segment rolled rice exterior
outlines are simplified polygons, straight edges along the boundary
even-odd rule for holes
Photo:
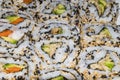
[[[80,73],[82,73],[85,80],[90,78],[90,80],[94,79],[92,78],[96,79],[99,79],[100,77],[100,80],[105,79],[110,79],[115,78],[117,79],[118,74],[119,76],[119,71],[118,66],[120,66],[119,63],[120,58],[119,58],[118,54],[119,56],[119,48],[115,47],[116,48],[112,47],[102,46],[103,47],[96,46],[98,47],[89,47],[82,51],[79,57],[80,60],[78,64],[77,69]],[[108,68],[108,64],[105,63],[109,63],[107,62],[111,63],[109,65],[109,66]]]
[[[86,25],[82,25],[81,28],[82,34],[81,32],[82,39],[81,40],[81,44],[83,47],[84,48],[92,46],[104,46],[102,45],[111,47],[113,46],[114,47],[119,47],[119,38],[120,34],[119,36],[120,31],[119,33],[119,27],[112,27],[112,25],[106,25],[92,24],[84,24]]]
[[[94,0],[81,0],[80,0],[78,5],[79,7],[79,13],[81,20],[80,18],[81,22],[81,23],[85,24],[86,23],[90,23],[95,24],[93,23],[106,24],[110,24],[115,25],[117,20],[118,15],[119,11],[118,13],[118,7],[119,7],[117,2],[112,0],[113,1],[109,0],[105,0],[106,2],[106,8],[105,6],[104,11],[101,16],[100,14],[99,16],[99,13],[97,7],[98,5],[99,7],[99,3],[95,5],[94,2],[95,1],[96,4],[98,2]]]
[[[17,80],[18,79],[26,80],[29,79],[29,72],[28,63],[25,61],[19,58],[8,57],[6,56],[2,56],[0,57],[0,61],[1,65],[0,63],[1,68],[1,70],[4,64],[4,67],[9,67],[7,66],[11,67],[10,66],[12,67],[12,63],[13,64],[21,66],[25,66],[24,67],[21,71],[15,72],[6,73],[3,69],[0,73],[1,74],[0,77],[1,80],[4,78],[5,79],[9,79],[9,80],[13,79]]]

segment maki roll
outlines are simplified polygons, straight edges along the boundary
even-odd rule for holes
[[[62,0],[49,0],[47,1],[43,1],[40,6],[38,13],[36,15],[36,19],[39,21],[37,22],[43,22],[47,20],[58,19],[59,20],[63,20],[70,21],[71,23],[72,19],[75,19],[76,18],[77,8],[77,3],[72,3],[72,1],[64,0],[60,1]],[[38,15],[39,17],[37,19],[37,17]]]
[[[51,39],[49,40],[41,40],[40,42],[36,42],[35,45],[35,50],[37,54],[42,60],[43,61],[47,63],[48,64],[54,64],[61,63],[65,63],[66,66],[69,65],[70,62],[74,60],[78,54],[76,53],[79,51],[78,46],[75,46],[75,43],[71,40],[64,40],[66,39],[60,40],[55,39]],[[71,63],[70,65],[72,65]]]
[[[48,20],[49,21],[45,21],[42,25],[41,23],[40,27],[38,26],[37,25],[34,29],[38,31],[32,31],[33,36],[33,40],[36,41],[35,44],[35,51],[37,54],[42,60],[44,62],[49,65],[50,64],[54,64],[61,63],[65,64],[66,67],[74,67],[76,64],[76,59],[75,59],[78,55],[79,50],[79,46],[75,44],[80,44],[80,34],[78,28],[75,26],[71,26],[65,22],[61,21],[54,21],[56,20],[52,21]],[[72,63],[72,60],[74,64],[70,64]],[[39,34],[39,38],[38,36]]]
[[[93,25],[87,24],[83,26],[82,29],[82,35],[80,35],[85,37],[81,37],[84,39],[81,40],[83,47],[94,46],[100,45],[113,46],[119,47],[119,42],[118,44],[120,35],[119,28],[117,27],[112,27],[109,25],[103,25],[95,24]]]
[[[2,25],[0,28],[1,29],[0,34],[0,41],[1,41],[0,45],[3,47],[11,48],[14,47],[20,43],[21,43],[22,39],[24,35],[24,32],[20,31],[22,30],[15,29],[17,30],[13,29],[13,27],[9,26],[11,27],[10,29],[8,25],[5,29],[5,27],[3,27],[7,25]],[[15,28],[15,27],[14,26],[14,28]]]
[[[51,38],[63,39],[67,39],[67,40],[71,39],[79,43],[80,36],[80,32],[77,26],[73,25],[69,25],[67,21],[64,21],[60,20],[62,21],[56,20],[52,20],[54,21],[48,20],[46,21],[42,24],[40,24],[35,27],[34,28],[32,31],[33,40],[37,41],[47,39],[45,40],[49,40]]]
[[[0,57],[0,75],[1,73],[0,78],[2,80],[4,79],[7,80],[5,79],[9,80],[13,79],[18,80],[19,79],[24,80],[29,79],[28,75],[29,77],[28,66],[27,62],[18,58],[8,57]]]
[[[85,80],[90,79],[90,80],[95,79],[101,79],[99,80],[107,79],[111,79],[116,77],[119,76],[119,71],[120,69],[117,68],[120,66],[119,62],[120,64],[119,52],[119,48],[115,47],[116,48],[112,47],[109,47],[103,46],[101,47],[89,47],[82,51],[79,57],[80,61],[78,64],[78,67],[77,68],[80,73],[82,73]]]
[[[118,15],[118,3],[115,2],[117,1],[111,0],[113,1],[109,0],[80,0],[79,3],[79,11],[80,15],[79,13],[81,19],[80,19],[82,23],[90,23],[88,22],[93,23],[108,24],[112,24],[115,25]]]

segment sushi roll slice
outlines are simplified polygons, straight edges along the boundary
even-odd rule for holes
[[[14,29],[16,28],[11,26],[13,25],[9,25],[8,23],[8,25],[5,23],[4,22],[2,26],[1,24],[0,31],[0,41],[1,41],[0,45],[3,47],[11,48],[14,47],[20,43],[21,43],[21,41],[24,36],[24,32],[20,30],[16,29]]]
[[[48,20],[56,19],[60,20],[64,20],[69,21],[71,22],[73,18],[75,21],[77,10],[77,4],[76,3],[72,3],[72,1],[64,0],[60,1],[62,0],[49,0],[47,1],[43,1],[40,6],[39,10],[36,14],[36,16],[35,14],[37,21],[38,19],[38,23],[41,22]],[[36,17],[39,16],[38,18]]]
[[[95,24],[93,25],[87,24],[83,26],[82,29],[82,35],[81,33],[82,39],[81,38],[82,45],[83,47],[92,46],[98,46],[96,45],[100,46],[98,45],[114,46],[119,47],[119,42],[118,44],[120,35],[119,28],[117,27],[112,27],[109,25],[103,25]]]
[[[35,45],[35,50],[37,54],[42,60],[43,61],[47,63],[48,64],[52,64],[63,63],[65,60],[65,64],[68,65],[70,61],[74,60],[74,58],[76,58],[78,50],[79,50],[78,47],[79,46],[76,46],[74,42],[71,40],[64,40],[66,39],[60,40],[55,39],[51,39],[49,40],[41,40],[40,42],[36,42]],[[68,58],[70,57],[70,58],[67,62],[66,59]]]
[[[43,24],[39,24],[35,27],[34,28],[32,32],[33,40],[37,41],[47,39],[45,40],[49,40],[51,38],[64,39],[68,40],[71,39],[77,42],[79,42],[80,36],[80,32],[77,26],[73,25],[69,25],[68,22],[64,21],[61,20],[61,21],[55,19],[55,20],[52,21],[50,20],[45,21]]]
[[[120,69],[117,68],[120,66],[119,48],[115,47],[116,48],[112,47],[103,46],[101,47],[89,47],[82,51],[79,57],[80,60],[78,64],[79,67],[77,67],[78,71],[83,74],[83,75],[85,79],[85,80],[89,79],[91,80],[95,79],[99,80],[98,79],[102,80],[105,79],[111,79],[116,76],[116,78],[119,74]]]
[[[29,19],[33,18],[32,19],[34,18],[34,16],[38,10],[39,8],[39,4],[40,6],[41,1],[35,0],[8,0],[10,1],[6,0],[2,0],[2,4],[1,5],[2,9],[7,10],[12,10],[16,12],[17,13],[21,13],[27,16],[27,19],[31,18]],[[33,21],[34,21],[35,20],[33,20]]]
[[[28,80],[29,79],[28,75],[29,77],[28,66],[27,62],[18,58],[8,57],[0,57],[0,79],[3,80],[3,79],[6,80],[13,80],[11,79],[18,80],[19,79],[24,80]]]
[[[52,21],[48,20],[49,21],[46,21],[42,24],[40,26],[36,26],[33,31],[32,33],[33,39],[33,40],[37,41],[35,43],[35,50],[37,54],[42,60],[48,64],[50,64],[63,63],[65,60],[66,67],[71,61],[71,64],[73,60],[77,57],[77,53],[79,50],[79,46],[75,44],[80,44],[80,36],[79,29],[75,26],[71,26],[66,23],[67,22],[59,21],[54,21],[56,20]],[[66,64],[67,62],[68,64]],[[36,30],[38,31],[35,31]],[[68,58],[69,57],[71,58]]]
[[[117,1],[111,0],[80,0],[79,3],[79,11],[80,15],[79,13],[81,20],[81,22],[84,23],[95,23],[106,24],[110,24],[115,25],[118,15],[118,3],[115,2]]]

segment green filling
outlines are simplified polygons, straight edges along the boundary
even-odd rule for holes
[[[105,35],[111,38],[112,36],[107,28],[104,28],[100,33],[100,34]]]
[[[12,22],[18,19],[19,18],[21,17],[14,15],[11,16],[8,16],[6,19],[10,21],[8,22]]]
[[[2,66],[4,67],[2,68],[6,68],[4,69],[12,67],[16,67],[25,68],[23,66],[15,65],[17,64],[8,63]]]
[[[50,45],[43,45],[42,48],[43,51],[49,54],[51,50]]]
[[[52,57],[52,56],[55,52],[57,48],[61,46],[63,44],[60,42],[51,42],[53,43],[45,44],[41,46],[42,50],[48,54],[49,54],[50,57]]]
[[[66,10],[64,5],[60,4],[59,3],[56,7],[56,8],[53,9],[53,13],[57,15],[59,15],[65,12]]]
[[[108,5],[107,4],[106,0],[99,0],[98,3],[103,5],[104,6]]]
[[[63,33],[63,29],[61,27],[58,32],[58,34],[62,34]]]
[[[94,0],[93,2],[96,6],[98,10],[99,16],[101,16],[104,12],[107,5],[107,4],[106,0],[96,0],[98,1]]]
[[[59,76],[57,77],[50,80],[64,80],[64,77],[63,76]]]
[[[1,39],[2,38],[6,41],[12,44],[16,44],[17,42],[17,40],[7,37],[3,37],[2,35]]]
[[[109,70],[112,70],[113,66],[114,68],[114,63],[109,61],[107,61],[103,64],[109,68]]]

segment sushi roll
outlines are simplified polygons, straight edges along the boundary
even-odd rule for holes
[[[4,23],[6,25],[1,25],[0,30],[1,28],[0,35],[0,42],[1,40],[0,46],[9,48],[16,47],[14,46],[19,45],[20,42],[21,44],[22,39],[24,36],[24,32],[22,32],[22,31],[17,29],[13,29],[13,27],[9,25],[7,25]],[[6,26],[6,27],[5,28],[5,26]],[[14,28],[15,28],[15,27],[14,26]]]
[[[65,63],[66,65],[66,67],[69,63],[70,62],[74,60],[74,57],[75,59],[77,55],[78,56],[77,52],[79,51],[78,46],[75,46],[75,43],[71,40],[67,40],[63,39],[63,40],[52,39],[50,40],[41,40],[40,42],[36,42],[35,45],[35,50],[37,54],[42,60],[43,61],[47,63],[48,64],[54,64],[61,63]],[[69,58],[68,59],[68,60],[65,59]],[[72,64],[71,65],[72,67]]]
[[[104,46],[100,47],[99,46],[95,47],[89,47],[83,50],[80,55],[79,58],[80,60],[78,64],[77,69],[80,73],[82,73],[85,80],[89,79],[90,80],[96,79],[97,80],[111,79],[116,77],[116,80],[117,80],[117,76],[119,76],[119,73],[120,69],[118,67],[120,66],[119,49],[118,47],[110,47]]]
[[[20,59],[20,58],[6,57],[8,56],[4,57],[1,56],[0,59],[0,75],[1,73],[0,78],[2,80],[14,80],[12,79],[17,80],[27,80],[30,78],[28,77],[29,75],[28,65],[26,61]]]
[[[57,19],[60,20],[64,20],[72,22],[72,18],[73,19],[75,20],[77,12],[77,5],[73,0],[73,4],[72,1],[64,0],[60,1],[62,0],[46,0],[48,1],[43,1],[41,4],[39,9],[38,10],[38,11],[35,16],[36,16],[36,20],[37,18],[39,24],[39,22],[43,22],[47,20]]]
[[[37,54],[42,60],[43,61],[47,64],[50,64],[63,63],[63,61],[66,66],[70,65],[73,66],[70,63],[72,63],[73,60],[78,56],[79,46],[75,44],[80,44],[80,36],[79,29],[75,26],[71,26],[65,22],[61,21],[54,21],[56,20],[52,21],[48,20],[49,21],[46,21],[42,24],[39,26],[39,25],[34,28],[35,30],[34,29],[32,33],[33,39],[35,42],[36,40],[35,45],[35,51]],[[38,36],[39,34],[39,38]],[[38,31],[35,31],[36,30]],[[69,64],[67,64],[66,63],[67,63]],[[75,67],[75,64],[74,65]]]
[[[63,39],[61,38],[65,39],[64,38],[68,40],[71,39],[79,43],[80,37],[80,32],[77,26],[73,25],[68,25],[70,24],[66,21],[62,20],[61,21],[54,19],[56,20],[50,21],[52,20],[48,20],[43,23],[39,24],[35,27],[34,28],[32,32],[33,40],[37,41],[46,39],[47,40],[48,40],[51,38]]]
[[[82,30],[82,35],[81,33],[82,39],[81,40],[83,48],[90,46],[99,46],[99,45],[114,46],[119,47],[119,38],[120,36],[119,27],[112,27],[109,25],[102,25],[96,24],[92,25],[88,24],[84,24],[86,25],[83,25]]]
[[[79,14],[81,19],[80,20],[83,24],[86,23],[93,23],[106,24],[110,24],[115,25],[116,23],[116,22],[118,15],[118,3],[115,2],[117,1],[111,0],[80,0],[79,3],[78,7],[79,5]]]

